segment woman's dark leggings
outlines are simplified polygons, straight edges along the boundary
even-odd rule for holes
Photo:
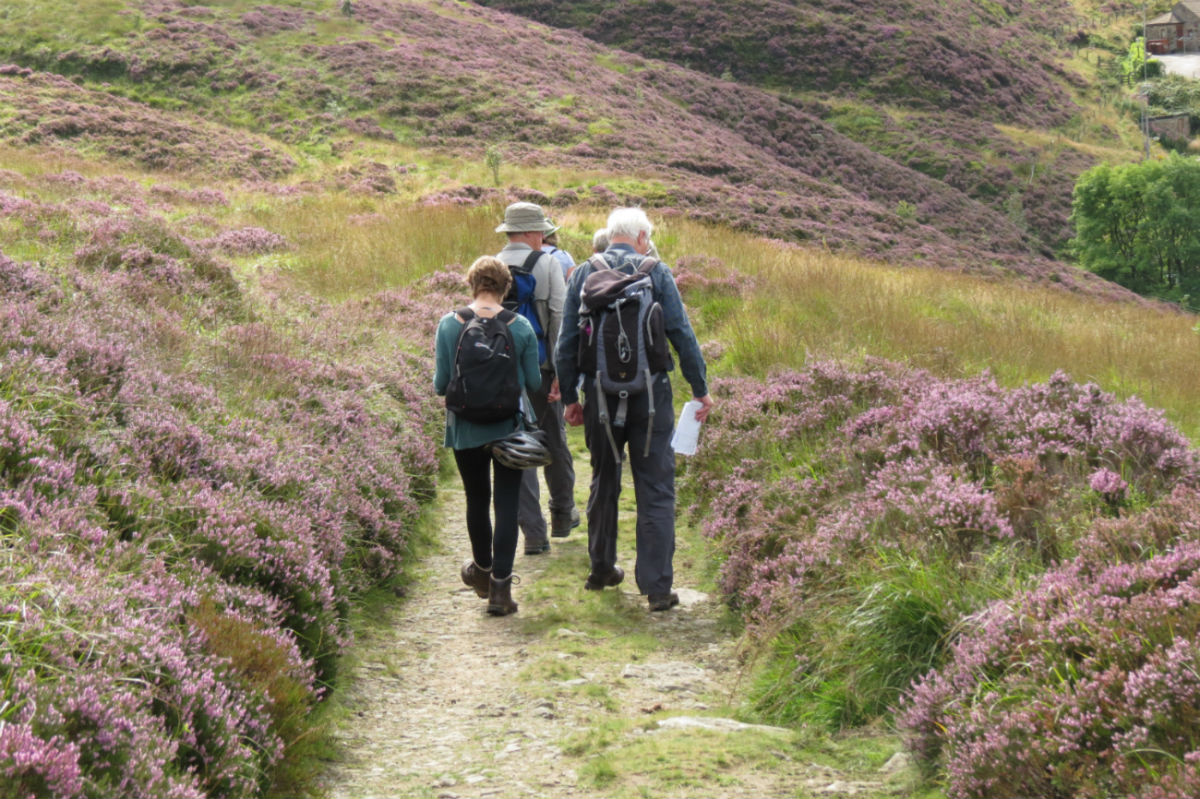
[[[482,568],[491,568],[494,578],[504,579],[512,573],[518,539],[517,511],[522,472],[499,464],[483,447],[454,450],[455,459],[463,484],[467,503],[466,522],[475,563]],[[494,494],[495,527],[493,532],[491,515]]]

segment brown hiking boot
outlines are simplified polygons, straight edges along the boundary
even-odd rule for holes
[[[487,599],[489,595],[489,581],[491,573],[490,569],[485,570],[475,564],[473,560],[468,560],[461,569],[461,577],[464,584],[473,589],[479,598]]]
[[[666,594],[656,594],[648,596],[648,605],[650,611],[665,611],[679,604],[679,598],[677,593],[672,591]]]
[[[551,532],[550,533],[551,537],[561,538],[569,536],[570,532],[581,524],[581,518],[578,510],[574,507],[567,513],[556,512],[552,514]]]
[[[536,555],[546,553],[551,550],[551,545],[548,539],[541,542],[536,542],[531,544],[527,539],[523,550],[525,555]]]
[[[623,570],[618,566],[613,566],[612,570],[604,575],[598,575],[593,572],[589,574],[585,581],[584,588],[587,590],[599,591],[606,587],[611,587],[619,585],[623,580],[624,574]]]
[[[511,575],[503,580],[498,580],[494,577],[489,578],[489,587],[487,612],[491,615],[502,616],[517,612],[518,604],[511,598],[511,587],[515,577]]]

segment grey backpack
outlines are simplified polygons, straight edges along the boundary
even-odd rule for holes
[[[607,401],[599,403],[599,417],[604,425],[615,455],[621,459],[611,428],[625,426],[629,397],[647,392],[652,425],[655,406],[653,395],[653,375],[670,369],[671,363],[662,307],[654,298],[650,274],[659,261],[648,256],[631,275],[614,269],[598,254],[589,260],[595,269],[585,279],[581,290],[579,363],[581,372],[594,377],[596,391],[619,398],[616,413],[610,418]],[[646,436],[646,455],[648,455],[650,437]]]

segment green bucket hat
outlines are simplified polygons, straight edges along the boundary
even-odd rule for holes
[[[558,230],[546,217],[541,207],[533,203],[525,202],[519,202],[510,205],[506,208],[503,223],[496,228],[497,233],[541,232],[546,233]]]

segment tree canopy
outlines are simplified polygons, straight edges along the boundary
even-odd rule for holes
[[[1178,301],[1191,308],[1200,308],[1200,160],[1173,154],[1168,159],[1121,165],[1101,164],[1083,173],[1075,185],[1071,218],[1077,233],[1071,244],[1083,267],[1141,294]]]

